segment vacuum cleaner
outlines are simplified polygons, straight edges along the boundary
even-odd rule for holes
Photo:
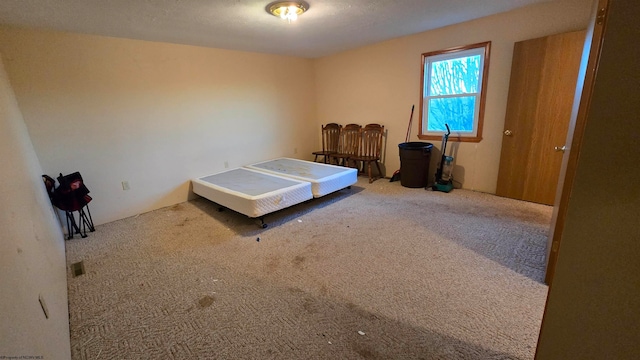
[[[454,157],[446,155],[446,148],[450,131],[448,124],[445,124],[447,131],[443,136],[441,150],[442,148],[442,155],[440,163],[435,175],[435,182],[431,189],[434,191],[440,191],[448,193],[453,189],[453,178],[452,173],[453,167],[453,163]]]

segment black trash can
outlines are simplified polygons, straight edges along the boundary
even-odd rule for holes
[[[433,144],[424,142],[406,142],[398,145],[399,147],[400,160],[401,164],[400,169],[400,175],[401,185],[405,187],[414,188],[426,187],[428,183],[429,166]]]

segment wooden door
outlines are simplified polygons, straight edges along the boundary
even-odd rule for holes
[[[565,143],[572,107],[578,73],[586,31],[577,31],[519,42],[515,44],[500,163],[496,195],[551,205],[554,203],[562,159],[562,147]]]
[[[603,41],[609,0],[599,0],[596,9],[596,13],[591,22],[586,38],[583,57],[580,68],[568,133],[566,138],[567,150],[563,158],[556,197],[553,211],[550,234],[548,240],[548,246],[547,265],[545,277],[545,282],[551,286],[558,256],[558,252],[564,226],[568,203],[574,179],[588,111],[590,106],[592,93]]]

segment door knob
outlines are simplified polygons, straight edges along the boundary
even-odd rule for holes
[[[512,131],[510,130],[505,130],[504,133],[505,136],[510,136],[512,135]]]
[[[555,151],[560,152],[560,151],[564,153],[566,149],[566,146],[558,147],[560,146],[555,146],[554,149]]]

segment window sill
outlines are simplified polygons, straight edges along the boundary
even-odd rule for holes
[[[472,142],[477,143],[481,141],[482,140],[482,136],[472,137],[468,137],[456,136],[452,134],[448,136],[448,141],[459,142]],[[418,135],[418,138],[422,140],[442,140],[442,136],[430,135]]]

